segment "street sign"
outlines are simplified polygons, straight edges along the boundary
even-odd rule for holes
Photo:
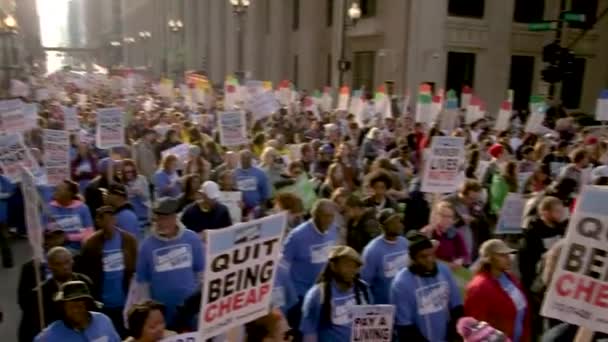
[[[585,14],[575,13],[569,12],[565,12],[563,15],[563,20],[564,20],[568,22],[584,22],[586,21],[586,17]]]
[[[545,22],[529,23],[528,26],[528,30],[531,31],[548,31],[557,29],[557,22],[553,21],[554,22]]]

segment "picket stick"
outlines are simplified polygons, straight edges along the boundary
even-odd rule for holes
[[[37,257],[33,259],[34,264],[34,268],[36,280],[37,297],[39,316],[40,329],[43,331],[46,325],[45,324],[44,309],[43,300],[42,287],[40,269],[40,261]]]
[[[579,327],[577,331],[577,333],[575,337],[574,342],[590,342],[593,340],[594,332],[591,330],[587,328],[583,327]]]

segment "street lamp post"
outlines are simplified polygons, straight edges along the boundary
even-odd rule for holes
[[[148,31],[139,31],[139,36],[144,45],[142,51],[144,57],[142,60],[146,67],[150,67],[149,51],[149,41],[151,37],[151,33]]]
[[[174,70],[175,74],[175,80],[179,79],[178,78],[179,72],[177,63],[178,55],[181,54],[181,58],[180,65],[181,72],[183,75],[184,63],[184,51],[180,51],[183,49],[183,22],[178,19],[170,19],[168,22],[168,27],[171,32],[178,36],[177,42],[177,46],[175,54]]]
[[[236,18],[236,24],[235,28],[237,33],[237,70],[235,73],[235,75],[240,82],[244,77],[244,18],[250,5],[250,0],[229,0],[231,5],[233,9],[233,13]]]
[[[340,60],[338,61],[339,77],[339,82],[338,86],[341,87],[344,82],[344,76],[345,72],[349,70],[351,66],[351,62],[347,60],[345,55],[346,35],[348,27],[356,25],[361,16],[361,10],[357,2],[353,2],[347,11],[347,0],[343,0],[344,7],[343,8],[343,13],[345,14],[342,21],[342,32],[340,52]]]
[[[14,37],[17,33],[18,26],[15,19],[12,15],[8,15],[2,20],[0,33],[3,39],[3,56],[4,82],[4,88],[8,95],[10,86],[10,80],[12,76],[12,70],[15,69],[15,65],[17,62],[17,58],[14,45]]]

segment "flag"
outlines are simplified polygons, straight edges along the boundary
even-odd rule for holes
[[[510,125],[509,124],[511,120],[512,112],[512,103],[508,100],[502,102],[501,106],[498,113],[494,128],[495,131],[500,132],[507,131]]]
[[[350,88],[347,86],[342,86],[339,93],[338,100],[337,110],[343,111],[347,111],[348,109],[349,102],[350,98]]]
[[[423,123],[430,124],[431,122],[432,98],[429,90],[428,92],[420,92],[418,96],[417,104],[416,109],[416,123]],[[429,89],[430,91],[430,86]]]
[[[468,86],[464,86],[462,89],[461,95],[460,108],[467,109],[470,104],[471,99],[473,92],[472,88]]]

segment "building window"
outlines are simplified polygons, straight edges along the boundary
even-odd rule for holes
[[[375,51],[364,51],[362,52],[355,52],[354,55],[353,82],[354,89],[359,89],[363,87],[365,90],[365,92],[372,92],[374,84],[374,78],[375,58],[376,54]]]
[[[580,106],[585,71],[586,61],[584,58],[575,58],[571,73],[565,76],[562,82],[561,95],[563,106],[568,109],[578,109]]]
[[[451,16],[466,17],[479,18],[483,18],[484,14],[485,0],[449,0],[448,5],[448,14]]]
[[[296,86],[297,87],[299,79],[299,64],[298,55],[294,55],[293,60],[293,82]]]
[[[543,20],[544,14],[545,0],[516,0],[515,3],[514,17],[513,18],[514,22],[523,23],[539,22]]]
[[[448,52],[447,64],[446,89],[449,90],[453,90],[459,95],[463,86],[474,87],[474,80],[476,56],[474,53]]]
[[[513,109],[516,110],[524,110],[528,109],[528,105],[529,99],[532,94],[532,86],[533,80],[535,59],[534,56],[519,56],[515,55],[511,57],[511,64],[509,85],[509,89],[514,90]]]
[[[333,73],[332,68],[332,56],[333,55],[329,54],[327,56],[327,78],[326,85],[331,85]]]
[[[326,25],[327,27],[331,27],[333,24],[334,1],[335,0],[326,0]]]
[[[292,30],[296,32],[299,28],[300,18],[300,1],[298,0],[292,0]]]
[[[363,18],[368,17],[372,17],[376,15],[377,5],[377,1],[375,0],[359,0],[359,4],[361,11],[361,15]]]

